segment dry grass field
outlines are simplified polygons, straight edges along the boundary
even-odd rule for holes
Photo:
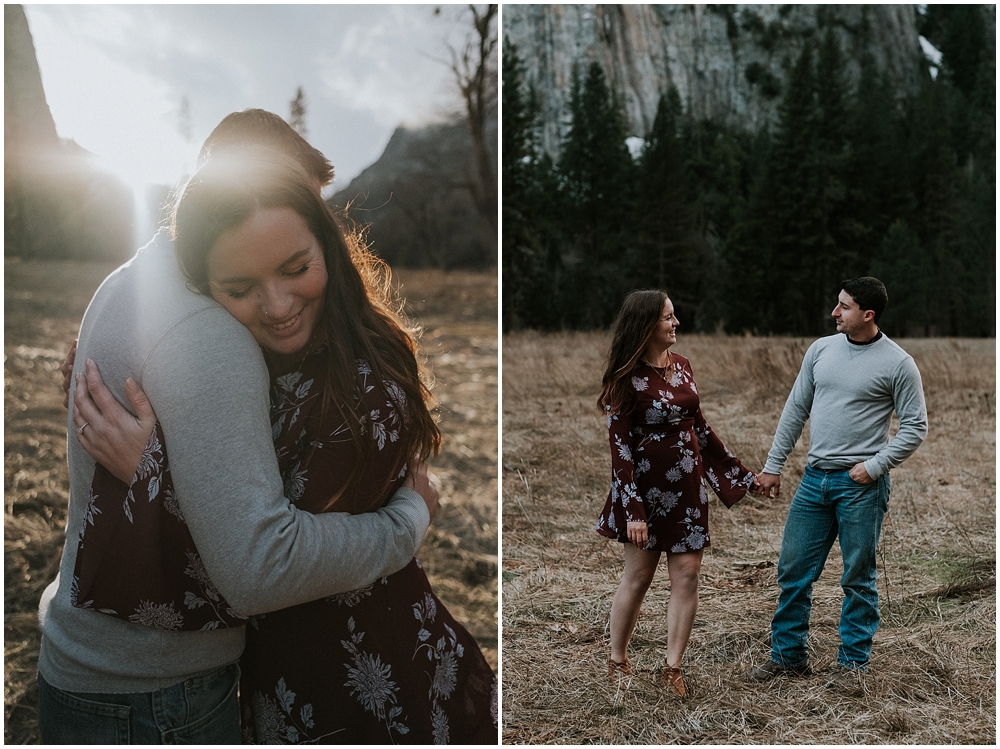
[[[93,291],[113,266],[94,263],[5,261],[4,419],[5,433],[4,520],[5,542],[5,743],[38,743],[35,672],[39,643],[36,613],[40,593],[56,575],[64,536],[68,489],[65,456],[66,427],[58,369]],[[438,594],[478,640],[494,669],[497,665],[497,491],[497,286],[495,273],[404,271],[397,274],[410,310],[424,326],[423,346],[436,381],[435,393],[440,402],[445,447],[434,467],[443,495],[438,515],[419,553]]]
[[[815,592],[810,636],[814,677],[751,685],[741,675],[769,658],[769,624],[778,596],[775,570],[785,515],[805,464],[804,438],[789,459],[779,500],[748,497],[730,511],[712,498],[712,547],[704,557],[700,606],[684,665],[693,697],[683,702],[669,697],[657,682],[666,644],[667,575],[661,568],[643,605],[629,655],[638,672],[628,683],[613,683],[606,677],[609,605],[623,571],[621,548],[591,530],[607,496],[611,468],[606,428],[594,406],[609,338],[604,334],[507,335],[503,342],[503,738],[505,743],[739,744],[750,743],[995,744],[996,636],[995,571],[996,550],[995,340],[900,340],[922,371],[931,432],[917,453],[892,473],[892,494],[879,552],[881,621],[864,696],[853,697],[824,688],[836,660],[842,562],[836,545]],[[808,340],[681,335],[676,350],[691,359],[707,420],[747,466],[759,470]]]

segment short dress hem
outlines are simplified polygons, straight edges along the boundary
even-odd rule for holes
[[[617,412],[607,411],[612,470],[612,482],[605,506],[594,529],[604,537],[628,544],[627,522],[646,522],[648,530],[647,550],[679,553],[699,551],[711,545],[708,523],[709,510],[707,484],[727,507],[732,507],[746,494],[756,477],[726,447],[704,419],[700,407],[700,399],[689,361],[679,354],[672,354],[673,368],[666,374],[643,362],[638,364],[629,377],[634,401],[630,409]]]

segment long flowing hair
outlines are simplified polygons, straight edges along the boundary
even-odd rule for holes
[[[321,408],[321,419],[334,407],[348,424],[358,456],[344,491],[356,489],[374,449],[360,399],[356,397],[357,360],[367,361],[377,382],[396,382],[406,397],[395,399],[390,387],[387,392],[401,413],[406,428],[401,430],[399,455],[379,490],[383,494],[411,456],[430,458],[440,452],[442,436],[430,410],[434,404],[417,359],[416,330],[403,315],[402,304],[393,292],[389,267],[369,251],[360,232],[350,230],[313,189],[307,172],[295,159],[264,147],[229,150],[208,160],[189,181],[176,202],[171,223],[179,263],[188,280],[203,294],[209,295],[208,256],[222,234],[243,224],[261,209],[289,207],[301,216],[320,245],[328,274],[322,313],[317,328],[325,347],[327,381]]]
[[[634,393],[629,386],[629,378],[646,348],[659,321],[668,297],[666,292],[659,290],[637,290],[628,294],[612,328],[613,335],[602,380],[602,389],[597,402],[598,408],[603,411],[609,408],[612,413],[630,409],[634,402]]]

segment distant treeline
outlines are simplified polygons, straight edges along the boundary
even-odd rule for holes
[[[868,57],[860,60],[860,74],[852,85],[837,38],[829,29],[806,41],[781,91],[776,124],[754,133],[687,116],[676,89],[663,92],[653,127],[636,161],[629,155],[624,109],[596,62],[575,75],[569,97],[570,120],[557,162],[541,149],[538,108],[517,50],[505,39],[503,64],[503,328],[584,329],[608,326],[629,289],[659,287],[668,291],[687,330],[817,335],[832,330],[828,319],[842,279],[872,274],[886,282],[890,301],[881,325],[891,335],[995,336],[995,62],[988,48],[982,9],[976,6],[927,6],[920,31],[944,53],[936,79],[927,71],[916,94],[901,95]]]

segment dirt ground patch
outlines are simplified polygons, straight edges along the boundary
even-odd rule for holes
[[[609,492],[610,462],[606,425],[594,407],[609,339],[602,333],[541,334],[528,332],[503,337],[503,737],[505,743],[745,744],[754,743],[994,744],[995,738],[996,551],[995,340],[912,339],[900,341],[922,371],[931,431],[918,452],[892,473],[892,494],[879,551],[880,625],[864,695],[850,696],[824,688],[836,660],[842,563],[836,546],[815,589],[810,637],[814,677],[750,686],[742,673],[769,659],[769,626],[778,596],[775,568],[787,509],[805,465],[805,437],[788,460],[780,499],[746,498],[731,511],[712,498],[712,546],[704,558],[700,606],[685,659],[685,673],[694,696],[683,703],[670,698],[656,682],[666,647],[666,609],[670,586],[661,568],[643,605],[629,655],[638,672],[628,683],[611,683],[606,676],[609,604],[623,572],[622,550],[591,530]],[[676,350],[691,359],[707,421],[749,468],[760,469],[808,340],[783,338],[747,338],[682,335]]]
[[[38,652],[37,605],[42,591],[56,576],[64,536],[68,486],[66,463],[66,427],[58,369],[94,291],[114,265],[76,262],[23,262],[5,261],[4,417],[5,433],[5,728],[5,743],[37,743],[37,687],[35,675]],[[494,670],[498,663],[497,430],[497,281],[495,273],[403,271],[397,274],[410,311],[426,330],[421,344],[436,381],[434,392],[441,404],[441,423],[445,436],[444,450],[433,468],[440,481],[442,506],[418,554],[438,594],[477,639]]]

